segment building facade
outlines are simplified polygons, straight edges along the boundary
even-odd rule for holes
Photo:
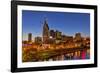
[[[48,22],[47,24],[47,20],[44,21],[43,30],[43,43],[47,43],[50,36]]]
[[[42,37],[35,37],[35,43],[38,44],[42,44]]]
[[[62,32],[61,32],[57,30],[56,31],[55,35],[56,33],[56,40],[61,40],[62,36]]]
[[[32,33],[29,33],[28,36],[28,42],[32,42]]]
[[[54,30],[50,30],[50,36],[51,38],[55,38],[55,31]]]
[[[76,33],[75,36],[75,40],[77,41],[81,41],[82,40],[81,33]]]

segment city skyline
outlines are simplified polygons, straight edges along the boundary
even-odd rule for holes
[[[90,15],[87,13],[79,13],[63,12],[55,12],[39,11],[35,11],[23,10],[22,13],[22,28],[23,40],[27,40],[28,36],[27,35],[28,33],[32,33],[33,38],[37,37],[35,36],[41,36],[42,38],[42,34],[43,28],[42,30],[44,19],[45,21],[45,17],[47,18],[48,26],[49,26],[52,31],[52,29],[54,30],[58,30],[62,32],[64,33],[62,34],[74,36],[75,34],[75,33],[79,32],[83,34],[82,35],[90,36]],[[81,27],[83,28],[80,28]]]

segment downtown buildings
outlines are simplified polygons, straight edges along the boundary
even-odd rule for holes
[[[59,29],[50,29],[49,25],[46,19],[45,19],[43,23],[43,25],[42,30],[43,28],[42,32],[42,36],[38,36],[34,37],[34,42],[32,39],[32,33],[29,33],[28,36],[28,41],[23,41],[23,45],[24,43],[29,44],[33,44],[31,45],[35,47],[32,48],[35,48],[39,50],[42,49],[40,50],[45,49],[53,49],[66,48],[70,48],[77,47],[88,44],[89,46],[90,44],[90,38],[88,37],[84,37],[81,35],[82,34],[78,32],[77,34],[76,32],[74,36],[67,35],[63,33],[64,32],[57,30]]]
[[[43,36],[38,36],[34,37],[34,43],[39,44],[46,44],[44,45],[51,44],[57,44],[68,43],[72,44],[71,43],[80,41],[81,42],[83,38],[81,35],[81,33],[75,33],[75,36],[71,36],[63,34],[61,33],[64,33],[60,31],[55,29],[54,31],[54,29],[50,29],[48,24],[47,20],[44,20],[43,26],[42,30],[43,28],[42,35]],[[28,36],[28,42],[33,42],[32,39],[32,33],[29,33]]]
[[[43,29],[43,33],[42,31],[43,34],[42,35],[43,39],[42,40],[43,44],[51,44],[56,43],[54,44],[64,43],[71,42],[71,44],[74,40],[77,41],[81,41],[82,40],[81,33],[77,33],[76,32],[75,37],[67,35],[61,34],[64,33],[58,30],[54,30],[49,28],[47,20],[45,20],[44,22]]]
[[[38,36],[34,37],[34,42],[32,39],[32,33],[29,33],[28,36],[28,41],[23,41],[23,62],[28,61],[41,61],[48,60],[49,57],[53,56],[55,56],[49,59],[52,60],[50,59],[57,60],[64,60],[64,56],[68,58],[66,59],[72,59],[75,55],[75,58],[78,57],[82,56],[80,55],[81,53],[80,49],[85,49],[87,48],[90,49],[90,38],[88,37],[82,37],[81,33],[75,33],[75,36],[72,36],[63,34],[63,32],[55,29],[50,29],[47,20],[44,20],[43,27],[42,36]],[[66,51],[66,55],[64,54]],[[54,55],[59,54],[56,56]],[[85,45],[86,48],[84,48]],[[76,51],[73,50],[77,49],[76,50]],[[70,52],[68,51],[69,49],[70,51]]]

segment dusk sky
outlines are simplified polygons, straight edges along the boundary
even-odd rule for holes
[[[52,12],[48,11],[50,12],[44,11],[35,11],[27,10],[23,10],[22,13],[22,34],[23,38],[21,39],[26,40],[28,39],[28,33],[32,33],[33,38],[37,36],[42,36],[43,24],[46,17],[48,24],[49,28],[54,30],[58,30],[62,32],[62,34],[74,36],[75,34],[75,33],[79,32],[82,33],[82,36],[90,36],[90,14],[86,13],[76,13],[72,12],[74,13],[68,12]]]

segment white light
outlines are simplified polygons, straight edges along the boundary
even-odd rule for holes
[[[51,35],[50,38],[53,38]]]

